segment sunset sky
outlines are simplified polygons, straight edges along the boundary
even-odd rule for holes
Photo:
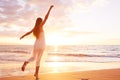
[[[54,7],[51,12],[49,18],[46,23],[44,27],[46,39],[46,43],[49,45],[98,45],[120,45],[120,0],[0,0],[0,45],[7,44],[23,44],[25,45],[34,43],[34,39],[32,35],[29,36],[24,38],[23,40],[19,40],[19,37],[34,27],[35,21],[37,17],[41,17],[44,18],[50,5],[54,5]]]

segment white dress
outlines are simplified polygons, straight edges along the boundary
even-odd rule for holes
[[[28,60],[27,58],[27,61],[30,62],[36,59],[36,66],[39,66],[40,65],[40,61],[43,54],[43,52],[45,48],[45,41],[44,32],[42,32],[39,34],[39,38],[35,40],[35,42],[33,48],[34,48],[31,56]]]
[[[34,50],[43,49],[45,49],[45,40],[44,31],[39,34],[39,38],[35,40],[34,46]]]

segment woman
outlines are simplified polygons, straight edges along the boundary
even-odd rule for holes
[[[40,18],[37,18],[35,25],[33,29],[22,36],[19,38],[21,39],[30,34],[33,33],[36,39],[35,43],[34,44],[32,55],[29,59],[25,61],[21,68],[22,71],[24,71],[27,64],[35,59],[36,59],[36,68],[34,76],[36,77],[36,80],[38,79],[38,74],[39,70],[40,62],[43,52],[45,48],[45,40],[43,27],[45,23],[48,18],[50,12],[53,7],[53,5],[51,5],[43,21],[42,18],[38,17]]]

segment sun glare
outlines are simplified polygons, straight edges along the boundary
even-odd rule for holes
[[[65,43],[65,41],[63,41],[63,37],[60,35],[56,33],[52,34],[49,34],[46,39],[47,40],[47,44],[54,46],[57,46]]]
[[[53,69],[53,72],[57,72],[55,73],[62,71],[59,69],[63,67],[64,65],[65,67],[65,64],[60,62],[52,62],[48,65]]]
[[[59,57],[57,56],[52,56],[51,59],[53,61],[59,61]]]
[[[64,64],[60,62],[54,62],[50,65],[53,67],[59,67],[64,66]]]

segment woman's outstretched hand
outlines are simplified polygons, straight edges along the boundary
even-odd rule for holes
[[[50,8],[53,8],[54,6],[55,5],[51,5]]]
[[[21,35],[20,40],[25,37],[23,35],[22,37]]]

